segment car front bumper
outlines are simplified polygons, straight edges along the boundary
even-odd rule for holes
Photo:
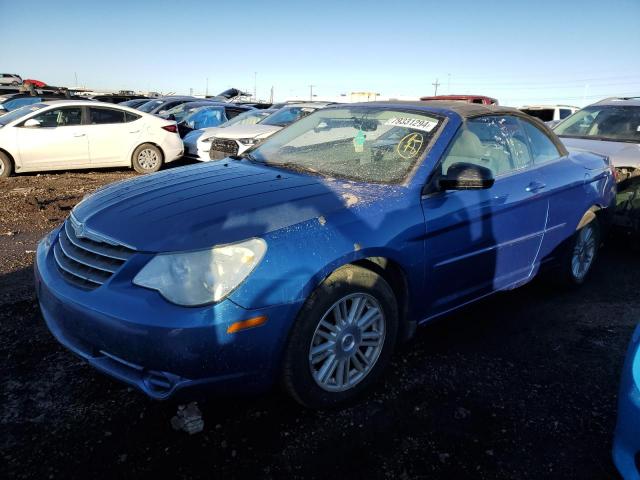
[[[613,459],[618,470],[625,480],[640,480],[640,343],[640,325],[635,332],[626,358],[618,402],[618,416],[613,448]]]
[[[194,141],[189,141],[185,139],[184,143],[185,149],[185,155],[186,157],[200,161],[210,161],[210,156],[209,151],[210,147],[210,143],[202,142],[198,140]]]
[[[165,399],[177,393],[205,387],[219,393],[257,392],[269,388],[275,380],[289,325],[300,307],[296,303],[248,310],[227,299],[217,304],[203,307],[181,307],[167,302],[156,292],[131,284],[131,265],[126,264],[103,285],[94,290],[85,290],[68,283],[57,270],[51,247],[45,242],[40,242],[34,266],[36,291],[43,316],[48,327],[58,341],[98,370],[138,388],[152,398]],[[262,326],[229,334],[227,329],[232,323],[266,315],[268,321]],[[136,263],[133,257],[129,262]]]

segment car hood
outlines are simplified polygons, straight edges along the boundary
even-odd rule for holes
[[[640,168],[640,145],[632,143],[585,139],[579,138],[559,137],[564,145],[570,150],[579,150],[592,152],[609,157],[612,164],[616,167],[629,167]]]
[[[98,191],[78,204],[72,214],[86,229],[103,238],[117,242],[139,251],[152,252],[164,252],[201,249],[263,235],[315,218],[352,207],[355,199],[362,203],[370,203],[383,196],[384,185],[366,185],[301,174],[247,161],[222,160],[205,164],[174,169],[117,183]]]
[[[282,129],[283,127],[268,125],[255,124],[253,125],[241,125],[224,128],[220,128],[214,132],[215,136],[221,138],[233,139],[248,138],[264,138]]]

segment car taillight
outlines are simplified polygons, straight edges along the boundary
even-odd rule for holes
[[[166,125],[161,128],[172,133],[178,133],[177,125],[173,124],[174,125]]]

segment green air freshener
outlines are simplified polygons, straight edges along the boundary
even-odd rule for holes
[[[363,131],[360,130],[357,134],[353,139],[354,149],[356,153],[360,153],[363,152],[364,148],[364,144],[366,139],[366,136]]]

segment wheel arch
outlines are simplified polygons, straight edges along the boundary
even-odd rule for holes
[[[11,162],[13,167],[13,171],[15,172],[17,168],[16,161],[14,157],[10,152],[5,149],[1,147],[0,148],[0,152],[4,154],[8,157],[10,162]]]
[[[595,219],[597,219],[602,223],[601,227],[606,227],[608,224],[608,218],[604,218],[606,215],[608,209],[603,206],[598,204],[594,204],[588,209],[585,212],[576,226],[575,231],[579,230],[585,226],[590,223]]]
[[[387,257],[379,256],[371,256],[350,262],[349,264],[359,266],[368,269],[381,276],[389,285],[393,291],[396,298],[399,314],[399,325],[400,329],[398,338],[401,342],[410,339],[415,333],[417,322],[410,320],[410,292],[407,274],[399,263]]]

